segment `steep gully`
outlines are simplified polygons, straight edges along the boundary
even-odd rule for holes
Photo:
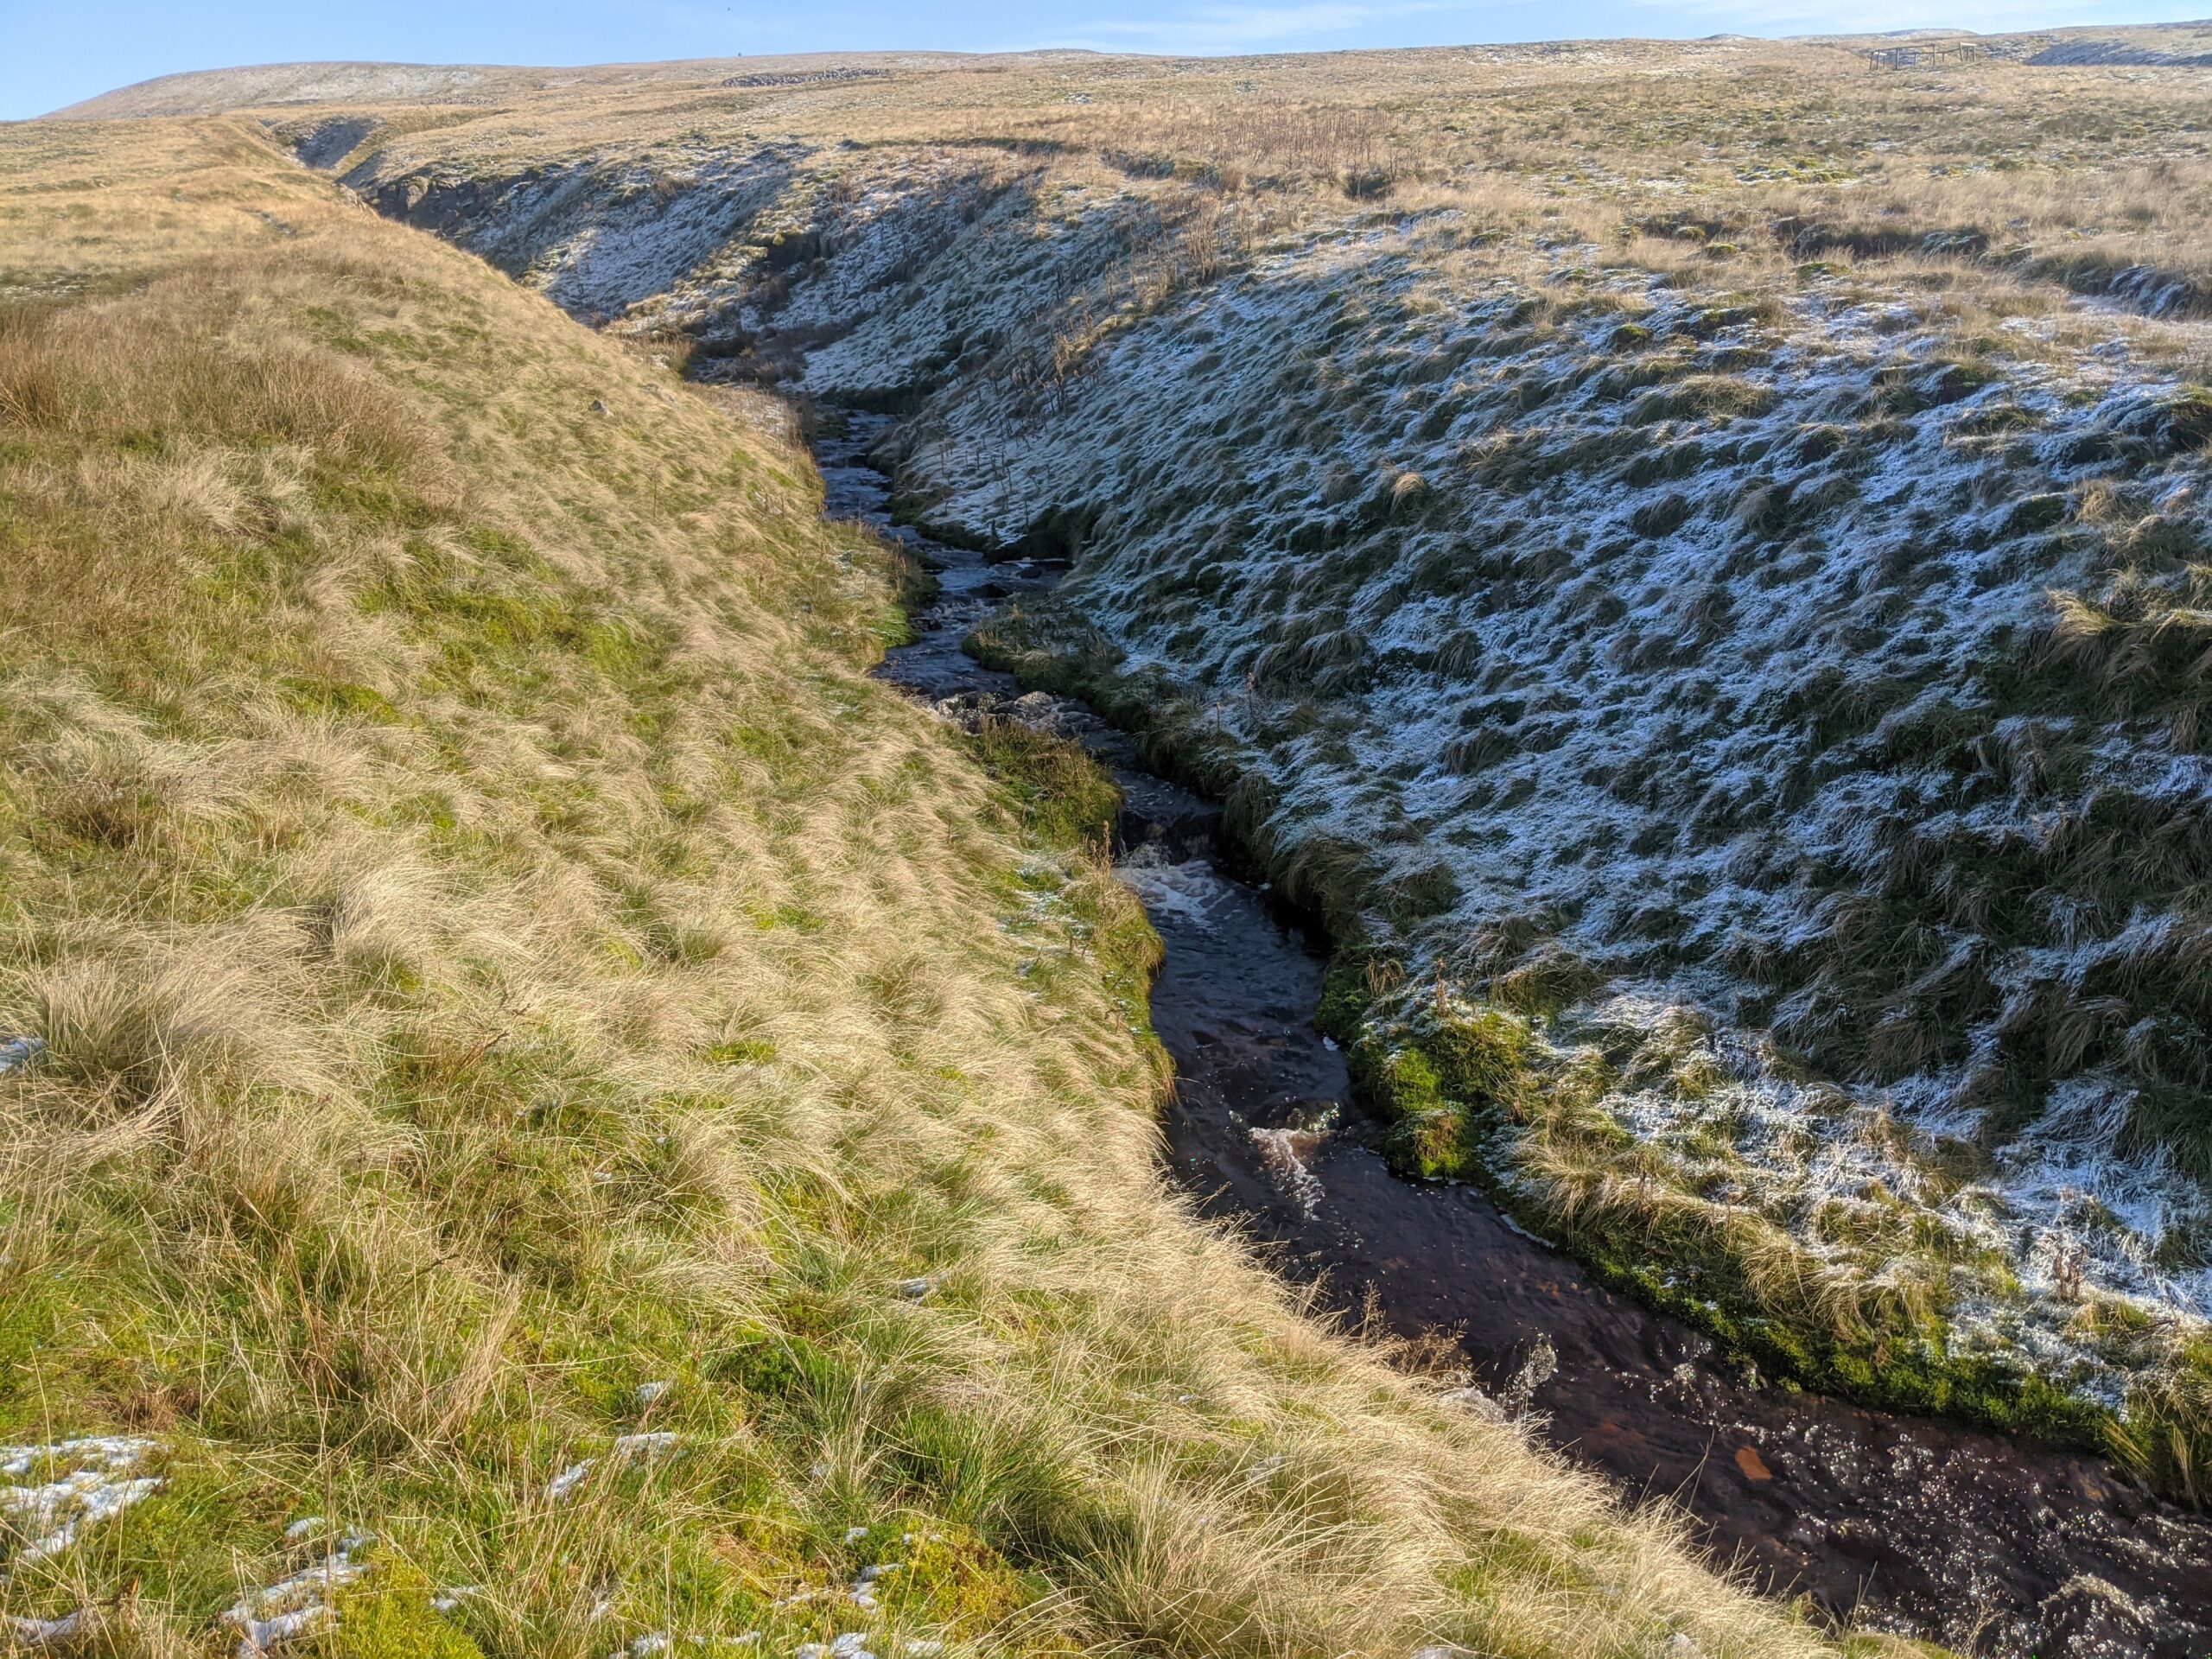
[[[1768,1592],[1810,1598],[1825,1614],[1993,1656],[2198,1659],[2212,1652],[2212,1524],[2152,1499],[2098,1459],[1768,1385],[1730,1365],[1700,1333],[1595,1285],[1571,1261],[1517,1230],[1473,1189],[1401,1181],[1382,1163],[1376,1129],[1351,1103],[1343,1058],[1313,1028],[1323,955],[1308,924],[1238,874],[1212,808],[1144,768],[1134,741],[1081,705],[1031,692],[965,656],[961,641],[992,610],[1050,587],[1060,568],[937,544],[891,521],[889,481],[866,458],[886,418],[850,412],[817,446],[831,517],[862,519],[903,542],[938,572],[939,591],[916,619],[919,639],[889,654],[885,677],[955,716],[990,710],[1079,740],[1112,769],[1126,793],[1116,860],[1166,944],[1151,1009],[1179,1080],[1165,1130],[1173,1171],[1211,1214],[1234,1219],[1291,1276],[1319,1280],[1337,1306],[1366,1312],[1403,1337],[1441,1332],[1457,1343],[1478,1387],[1470,1408],[1528,1412],[1544,1439],[1634,1496],[1672,1498],[1719,1559],[1735,1560]]]

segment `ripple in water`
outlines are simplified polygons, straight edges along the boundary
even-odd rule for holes
[[[1325,1130],[1280,1128],[1254,1128],[1249,1133],[1268,1173],[1286,1197],[1297,1205],[1306,1220],[1317,1217],[1325,1191],[1306,1160],[1328,1138]]]

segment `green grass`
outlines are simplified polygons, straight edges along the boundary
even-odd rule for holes
[[[1061,846],[1109,847],[1122,793],[1109,774],[1078,745],[1009,719],[989,717],[982,723],[972,741],[980,763],[1007,786],[1017,805],[1025,830],[1042,841]]]

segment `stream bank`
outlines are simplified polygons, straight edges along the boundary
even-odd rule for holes
[[[1175,1063],[1179,1085],[1163,1128],[1172,1168],[1211,1215],[1236,1223],[1292,1277],[1322,1281],[1332,1303],[1410,1338],[1444,1333],[1465,1353],[1471,1408],[1528,1413],[1541,1437],[1632,1496],[1672,1499],[1720,1559],[1736,1560],[1770,1594],[1807,1597],[1822,1614],[1983,1655],[2063,1659],[2199,1659],[2212,1649],[2212,1523],[2157,1500],[2101,1460],[1927,1420],[1874,1411],[1743,1375],[1696,1331],[1598,1286],[1571,1261],[1515,1226],[1473,1188],[1402,1181],[1382,1162],[1378,1128],[1353,1106],[1342,1055],[1313,1028],[1325,953],[1306,921],[1233,872],[1215,809],[1143,767],[1134,741],[1078,703],[1032,691],[963,654],[961,641],[993,610],[1051,588],[1066,567],[1052,560],[996,561],[891,524],[888,481],[866,459],[887,417],[855,414],[816,447],[832,518],[860,518],[900,541],[938,571],[939,591],[916,617],[917,640],[888,654],[882,676],[952,715],[995,710],[1079,741],[1113,771],[1126,796],[1116,859],[1166,946],[1151,999],[1154,1027]]]

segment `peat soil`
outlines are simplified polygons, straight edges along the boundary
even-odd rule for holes
[[[1234,1222],[1289,1277],[1321,1282],[1331,1304],[1405,1338],[1443,1337],[1459,1348],[1480,1408],[1525,1415],[1541,1438],[1635,1498],[1677,1504],[1711,1551],[1772,1595],[1808,1598],[1823,1616],[2001,1659],[2204,1659],[2212,1654],[2212,1522],[2159,1501],[2104,1460],[1922,1418],[1873,1411],[1765,1380],[1730,1362],[1697,1331],[1597,1285],[1571,1260],[1517,1227],[1472,1187],[1401,1180],[1382,1161],[1378,1126],[1352,1104],[1343,1057],[1313,1027],[1325,950],[1308,923],[1240,874],[1211,807],[1144,768],[1133,741],[1077,702],[1032,692],[964,655],[961,641],[993,610],[1049,588],[1065,567],[946,546],[891,521],[889,480],[866,459],[886,417],[855,413],[816,445],[832,518],[862,519],[907,545],[938,573],[938,592],[916,615],[917,642],[890,652],[881,675],[958,721],[996,712],[1081,741],[1113,769],[1126,794],[1117,861],[1166,945],[1151,999],[1154,1027],[1177,1065],[1178,1091],[1163,1127],[1173,1171],[1211,1215]]]

